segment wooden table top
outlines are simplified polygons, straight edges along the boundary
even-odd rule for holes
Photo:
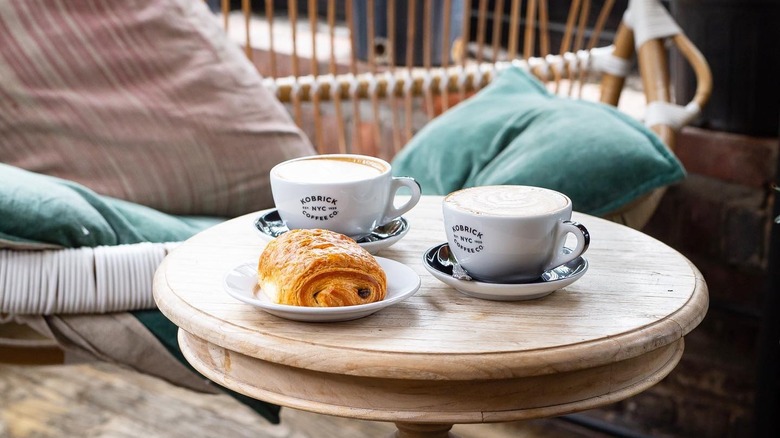
[[[383,420],[465,422],[498,421],[564,413],[614,401],[645,389],[667,374],[679,360],[683,346],[682,338],[704,318],[708,303],[707,286],[699,271],[679,252],[638,231],[591,216],[575,213],[573,218],[589,228],[592,243],[585,255],[590,268],[580,280],[541,299],[501,303],[469,297],[435,279],[423,266],[423,253],[431,247],[446,241],[441,212],[441,197],[426,196],[406,215],[411,231],[400,241],[376,255],[408,264],[421,278],[421,288],[414,296],[362,319],[335,323],[310,323],[285,320],[233,299],[222,288],[224,274],[242,262],[257,260],[265,244],[252,225],[259,213],[242,216],[206,230],[185,242],[166,258],[155,277],[154,294],[160,310],[181,328],[180,341],[189,361],[208,377],[241,392],[276,403],[325,413]],[[573,382],[592,381],[579,390],[561,388],[559,399],[551,387],[533,401],[498,401],[489,409],[473,406],[456,408],[428,401],[418,404],[407,399],[423,381],[442,386],[429,392],[447,394],[467,382],[492,382],[498,384],[487,392],[517,384],[517,395],[539,385],[566,384],[567,375]],[[357,385],[373,387],[385,400],[337,399],[279,384],[259,383],[252,373],[260,366],[265,380],[295,372],[293,379],[313,379],[328,388]],[[465,397],[456,403],[471,405]]]

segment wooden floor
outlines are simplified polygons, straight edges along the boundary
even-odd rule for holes
[[[353,420],[320,415],[286,408],[282,410],[282,424],[272,425],[230,397],[221,395],[203,395],[179,388],[157,379],[105,363],[34,366],[0,364],[0,438],[95,437],[129,438],[148,437],[175,438],[228,437],[319,438],[336,437],[340,438],[389,437],[394,431],[393,424]],[[462,438],[514,438],[583,437],[594,438],[603,436],[565,421],[553,419],[521,423],[458,425],[452,431]]]

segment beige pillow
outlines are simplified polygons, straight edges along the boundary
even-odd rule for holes
[[[75,181],[99,193],[132,201],[172,214],[212,215],[230,217],[272,206],[268,173],[271,167],[282,160],[315,153],[311,145],[273,95],[262,86],[260,76],[238,47],[227,38],[216,18],[201,0],[13,0],[0,3],[0,162]]]

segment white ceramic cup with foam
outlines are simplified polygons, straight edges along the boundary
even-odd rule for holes
[[[556,191],[532,186],[507,186],[472,187],[451,193],[443,199],[443,218],[449,247],[459,263],[474,280],[502,283],[518,283],[534,281],[546,271],[574,260],[587,250],[590,239],[588,231],[583,225],[571,221],[572,203],[568,197]],[[564,248],[568,235],[573,235],[576,240],[575,248]]]
[[[308,229],[321,228],[344,234],[357,239],[370,234],[376,227],[384,225],[400,217],[418,203],[421,195],[420,185],[411,177],[392,177],[390,163],[378,158],[354,154],[324,154],[292,159],[274,166],[269,173],[274,202],[280,216],[289,229]],[[396,206],[396,198],[402,188],[407,188],[410,195],[406,201]]]

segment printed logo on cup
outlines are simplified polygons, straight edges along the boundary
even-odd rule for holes
[[[484,248],[483,233],[475,228],[459,224],[452,226],[452,231],[455,245],[461,250],[467,253],[480,253]]]
[[[338,200],[331,196],[314,195],[301,198],[301,212],[303,216],[311,220],[326,221],[337,216],[339,212],[337,204]]]
[[[322,228],[348,235],[357,239],[371,234],[375,228],[396,219],[416,205],[421,195],[420,185],[412,178],[392,176],[391,165],[384,160],[374,157],[350,154],[332,154],[296,158],[278,164],[270,170],[271,188],[275,206],[281,218],[289,229],[301,229]],[[400,189],[406,189],[411,195],[395,204]]]

